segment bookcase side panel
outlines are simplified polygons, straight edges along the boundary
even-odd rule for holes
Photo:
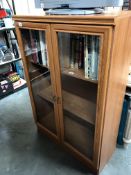
[[[106,99],[105,116],[104,127],[103,134],[101,151],[100,162],[100,170],[102,170],[105,165],[110,158],[114,151],[116,146],[116,142],[118,131],[119,124],[122,108],[123,101],[127,82],[129,61],[131,54],[129,46],[131,45],[131,36],[130,29],[131,25],[129,22],[129,18],[124,18],[126,19],[119,20],[118,19],[117,24],[114,30],[114,35],[112,43],[111,59],[109,76],[108,83],[107,95]]]
[[[103,43],[101,43],[102,51],[101,60],[99,70],[99,82],[98,89],[97,106],[97,110],[96,123],[94,147],[94,157],[93,162],[97,169],[99,169],[100,157],[101,151],[101,147],[103,132],[105,117],[105,112],[106,98],[107,94],[108,80],[110,64],[110,58],[111,46],[113,34],[113,29],[111,25],[109,28],[104,31],[103,38]]]

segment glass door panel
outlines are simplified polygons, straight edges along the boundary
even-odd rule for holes
[[[100,36],[80,34],[58,32],[58,41],[59,55],[61,70],[62,94],[63,113],[64,133],[64,142],[69,144],[82,154],[91,159],[93,158],[94,136],[95,127],[96,113],[97,94],[98,82],[98,72],[100,52]]]
[[[55,115],[54,107],[55,99],[56,99],[54,95],[53,90],[51,79],[51,73],[49,64],[49,60],[47,50],[46,37],[45,31],[32,30],[26,29],[21,29],[21,34],[22,36],[24,49],[27,67],[31,86],[37,115],[37,122],[41,124],[44,127],[55,134],[57,134],[56,128]]]

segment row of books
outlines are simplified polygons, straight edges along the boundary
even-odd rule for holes
[[[29,30],[23,30],[22,33],[24,42],[25,52],[26,56],[30,56],[28,57],[31,58],[32,62],[38,64],[43,65],[48,67],[49,65],[47,57],[47,47],[45,43],[45,35],[43,31]]]
[[[62,67],[65,68],[78,69],[82,69],[84,72],[85,78],[96,80],[98,79],[98,71],[99,53],[99,44],[100,46],[99,36],[89,35],[70,34],[66,33],[67,34],[59,33],[59,50]]]

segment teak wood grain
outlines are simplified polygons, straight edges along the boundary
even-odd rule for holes
[[[128,18],[131,14],[131,12],[124,11],[124,12],[112,14],[107,14],[83,15],[53,15],[33,16],[32,15],[26,16],[18,15],[20,16],[15,16],[12,18],[16,21],[26,22],[32,22],[47,23],[51,23],[72,24],[85,24],[102,25],[115,25],[117,21],[119,18],[124,19],[126,17]]]
[[[103,168],[105,164],[110,158],[110,157],[114,151],[116,146],[116,142],[118,131],[119,124],[122,108],[125,92],[127,81],[129,65],[129,61],[131,56],[131,47],[130,49],[131,43],[131,35],[130,31],[131,27],[131,18],[126,18],[123,20],[118,21],[117,25],[114,30],[114,36],[112,41],[111,58],[109,74],[107,89],[106,103],[105,110],[105,117],[103,134],[103,138],[101,147],[100,168],[101,169]]]
[[[100,15],[78,16],[14,16],[17,34],[22,56],[22,58],[24,65],[27,82],[30,94],[31,102],[35,119],[38,129],[45,133],[59,142],[67,149],[73,153],[73,155],[90,168],[93,173],[98,174],[103,168],[110,158],[114,151],[116,146],[116,142],[122,107],[122,106],[127,80],[129,62],[131,55],[131,48],[130,50],[131,42],[131,12],[122,12],[121,14],[109,15]],[[92,159],[85,155],[74,146],[65,140],[65,124],[71,127],[71,126],[78,127],[78,123],[76,124],[70,123],[70,120],[64,121],[65,117],[63,110],[70,111],[75,116],[79,113],[78,119],[86,117],[73,106],[78,104],[74,101],[71,102],[69,99],[77,99],[81,104],[86,102],[87,108],[92,106],[86,100],[84,101],[76,96],[70,96],[62,86],[63,81],[68,78],[62,79],[62,72],[59,55],[58,32],[91,35],[96,35],[100,37],[100,53],[98,82],[93,87],[90,93],[97,93],[97,99],[93,99],[96,95],[94,94],[91,101],[97,106],[92,108],[92,114],[96,114],[94,119],[89,118],[88,122],[94,125],[94,142]],[[46,34],[47,47],[51,74],[51,79],[53,90],[53,94],[48,91],[46,92],[40,92],[40,96],[53,103],[54,105],[55,118],[58,135],[55,135],[50,131],[37,122],[37,115],[31,87],[28,69],[28,64],[25,57],[21,34],[21,29],[25,29],[44,30]],[[84,133],[86,130],[81,127],[79,129],[79,133],[76,132],[73,139],[76,144],[77,134],[80,138],[80,132]],[[87,143],[84,136],[80,142],[84,143],[83,148]],[[83,78],[75,76],[76,80],[74,82],[79,81]],[[68,133],[71,139],[72,133],[70,130]],[[52,96],[54,95],[56,99],[54,102]],[[90,84],[95,82],[86,82]],[[90,108],[86,114],[91,110]],[[96,92],[96,86],[98,87]]]
[[[49,62],[49,66],[51,74],[51,82],[53,90],[53,96],[56,96],[56,88],[55,83],[54,70],[54,65],[52,59],[51,45],[50,30],[50,26],[47,24],[38,24],[25,22],[21,24],[23,25],[22,26],[18,23],[16,23],[16,31],[18,34],[18,39],[19,45],[21,49],[22,56],[22,60],[24,65],[26,78],[28,87],[29,88],[29,92],[31,100],[31,103],[33,111],[35,122],[38,123],[37,120],[37,114],[34,100],[33,95],[31,84],[31,81],[29,75],[28,66],[28,62],[25,55],[21,32],[20,29],[38,30],[45,32],[47,47],[48,56]],[[49,136],[49,132],[50,134],[54,139],[57,138],[57,139],[60,143],[60,129],[59,125],[58,112],[57,103],[54,103],[54,109],[56,125],[57,133],[59,135],[55,136],[54,135],[53,133],[52,135],[50,131],[46,132]],[[46,127],[45,130],[46,131],[47,131]],[[44,126],[43,127],[44,129]]]

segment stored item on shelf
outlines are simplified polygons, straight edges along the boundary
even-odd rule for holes
[[[15,72],[11,73],[8,75],[8,77],[12,83],[13,83],[19,80],[20,78],[19,74]]]
[[[14,54],[9,50],[11,49],[7,49],[4,53],[4,57],[2,61],[4,62],[9,61],[14,59]]]
[[[22,87],[26,85],[26,81],[24,79],[20,78],[18,81],[13,83],[13,86],[14,90],[15,90]]]
[[[1,82],[0,80],[0,97],[1,97],[8,94],[13,92],[14,90],[12,82],[7,78],[5,80],[4,78]]]
[[[4,21],[0,19],[0,28],[5,27]]]
[[[20,60],[21,61],[17,61],[15,64],[16,70],[17,72],[20,76],[20,78],[24,78],[24,73],[22,61]]]
[[[7,16],[7,13],[5,9],[1,8],[0,9],[0,18],[3,18]]]
[[[124,143],[127,144],[131,143],[131,110],[128,110],[128,114],[125,128],[123,140]]]
[[[12,18],[5,18],[3,19],[4,21],[5,27],[8,27],[6,28],[10,27],[10,28],[14,27]]]
[[[10,49],[8,49],[6,45],[2,44],[0,44],[0,49],[2,54],[4,55],[2,58],[3,63],[4,62],[12,60],[14,58],[14,54],[12,53]],[[2,52],[3,52],[4,53],[2,53]]]
[[[2,50],[0,48],[0,64],[4,58],[4,54]]]
[[[15,57],[15,59],[17,59],[21,57],[20,54],[18,43],[15,35],[14,30],[11,30],[8,35],[8,39],[10,40],[10,46],[11,50],[13,53]]]
[[[5,64],[7,65],[2,65],[0,68],[0,74],[5,74],[11,71],[11,67],[10,64]]]

